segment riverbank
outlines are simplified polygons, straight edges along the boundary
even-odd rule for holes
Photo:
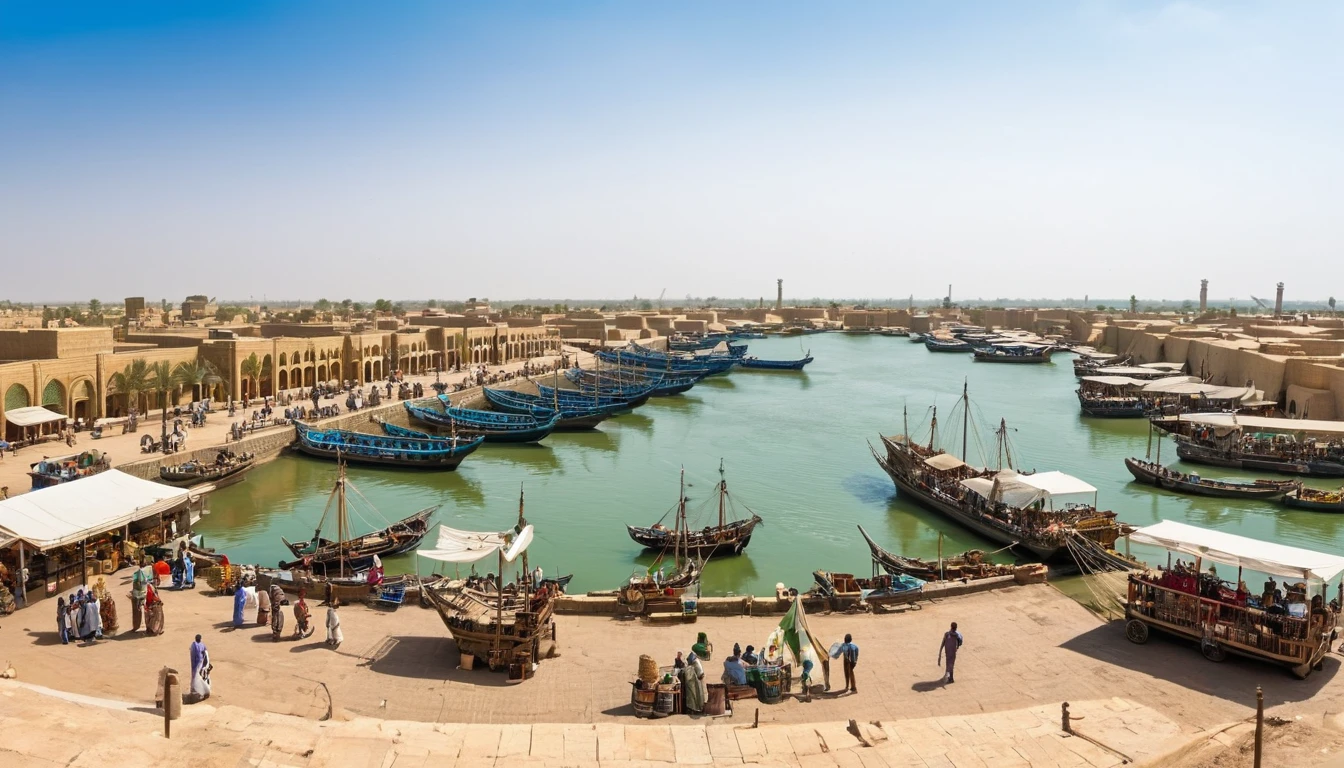
[[[641,653],[668,662],[703,630],[716,647],[706,675],[717,679],[720,660],[733,643],[761,645],[778,617],[705,617],[692,626],[662,627],[596,616],[558,617],[559,657],[542,661],[536,676],[522,685],[506,685],[502,674],[457,670],[458,654],[436,612],[408,604],[394,612],[351,606],[341,609],[346,641],[338,651],[324,645],[321,630],[306,640],[273,642],[267,627],[231,628],[231,599],[200,591],[164,592],[167,632],[158,638],[125,632],[95,644],[60,645],[53,622],[28,610],[0,621],[0,641],[22,682],[125,703],[127,721],[80,706],[36,706],[29,693],[0,690],[0,749],[22,750],[66,739],[58,755],[102,755],[103,743],[120,744],[131,725],[137,739],[155,739],[137,765],[172,759],[172,745],[158,745],[152,712],[157,670],[164,665],[185,669],[192,636],[202,634],[214,664],[214,694],[206,705],[188,706],[173,730],[187,743],[220,742],[222,755],[268,755],[275,763],[295,765],[356,765],[417,746],[408,756],[446,753],[473,766],[531,755],[567,765],[585,759],[582,746],[600,734],[611,744],[649,744],[650,753],[597,753],[601,757],[671,761],[689,755],[701,739],[718,744],[720,726],[739,740],[759,708],[764,731],[795,752],[788,758],[767,747],[759,756],[784,764],[813,764],[820,741],[798,750],[797,734],[821,732],[832,754],[861,747],[838,739],[846,721],[883,723],[894,756],[903,742],[916,755],[895,765],[1070,765],[1031,752],[998,763],[974,748],[1008,747],[1025,733],[1069,750],[1056,728],[1060,704],[1068,700],[1079,730],[1134,758],[1152,754],[1254,713],[1255,685],[1263,685],[1270,714],[1318,719],[1344,706],[1339,657],[1330,655],[1323,671],[1302,682],[1272,666],[1236,659],[1215,666],[1190,645],[1158,638],[1141,647],[1126,642],[1119,624],[1106,624],[1048,585],[1029,585],[926,603],[921,609],[892,615],[819,614],[811,617],[812,630],[826,643],[850,632],[863,651],[856,673],[858,693],[767,705],[742,700],[734,717],[714,720],[675,716],[652,726],[632,716],[629,685]],[[939,637],[954,620],[966,638],[953,685],[942,684],[935,660]],[[517,744],[552,744],[557,732],[569,751],[530,753]],[[128,585],[119,577],[111,588],[124,612]],[[40,725],[59,711],[61,726],[46,734]],[[969,750],[962,760],[936,761],[960,746]],[[348,731],[330,730],[329,722],[351,721]],[[346,738],[361,751],[341,754]],[[319,625],[325,610],[314,605]]]

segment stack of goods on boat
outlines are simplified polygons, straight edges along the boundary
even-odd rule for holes
[[[558,427],[560,413],[552,411],[545,417],[535,415],[476,410],[453,406],[447,395],[439,395],[435,398],[416,401],[404,401],[403,405],[411,419],[431,426],[449,430],[454,435],[480,436],[487,442],[514,443],[540,442]]]
[[[506,671],[509,683],[519,683],[533,676],[541,659],[553,656],[556,645],[553,607],[561,590],[547,583],[535,583],[527,563],[526,551],[534,537],[534,528],[523,518],[523,504],[520,496],[519,521],[514,528],[500,532],[471,532],[440,526],[438,541],[433,549],[420,549],[417,555],[442,562],[458,564],[475,563],[493,555],[497,558],[497,574],[492,583],[477,581],[464,585],[445,582],[424,586],[424,596],[438,613],[458,647],[463,668],[470,669],[478,659],[492,671]],[[506,585],[503,575],[506,565],[521,557],[523,577]]]
[[[980,362],[1022,363],[1049,363],[1056,346],[1047,344],[1013,341],[992,341],[973,350],[973,360]]]
[[[408,552],[416,547],[428,531],[429,521],[440,505],[423,509],[380,530],[356,536],[350,527],[348,491],[353,490],[356,497],[366,503],[368,516],[376,519],[383,517],[347,479],[343,463],[338,465],[338,476],[311,540],[292,543],[282,537],[282,542],[297,560],[279,563],[281,569],[300,569],[324,576],[346,577],[371,568],[379,558]],[[335,516],[336,539],[324,538],[323,532],[329,516],[334,510]]]
[[[1125,458],[1125,465],[1137,481],[1183,494],[1227,498],[1276,499],[1301,488],[1300,482],[1258,479],[1250,481],[1231,481],[1206,478],[1194,473],[1184,473],[1164,466],[1159,463],[1135,458]]]
[[[389,432],[385,435],[376,435],[337,429],[319,429],[302,422],[294,422],[298,439],[295,448],[308,455],[359,463],[401,467],[453,470],[469,455],[479,447],[483,440],[469,436],[430,437],[426,434],[400,428],[396,431],[389,429],[390,425],[384,424],[383,429]]]
[[[1178,456],[1184,461],[1257,471],[1324,477],[1344,477],[1344,422],[1247,416],[1236,413],[1206,413],[1153,418],[1152,425],[1175,435]]]
[[[227,449],[221,449],[212,462],[189,461],[178,465],[160,467],[160,482],[179,487],[185,487],[211,482],[217,489],[244,480],[244,473],[254,465],[255,457],[250,453],[237,454]]]
[[[99,450],[91,449],[80,453],[56,458],[45,458],[30,465],[31,488],[35,490],[75,480],[105,471],[111,467],[111,460]]]
[[[1305,487],[1298,483],[1298,486],[1284,495],[1281,500],[1284,505],[1291,508],[1315,511],[1337,513],[1344,512],[1344,487],[1333,490],[1322,490]]]
[[[1203,656],[1216,663],[1233,654],[1283,665],[1302,680],[1321,667],[1335,637],[1344,585],[1331,601],[1328,586],[1344,572],[1344,557],[1286,546],[1170,521],[1165,521],[1130,532],[1132,542],[1156,546],[1192,559],[1192,563],[1168,560],[1168,567],[1129,575],[1126,600],[1126,638],[1137,644],[1145,643],[1154,629],[1198,643]],[[1262,589],[1254,590],[1243,581],[1243,568],[1270,575]],[[1212,563],[1237,570],[1235,580],[1224,580]],[[1281,586],[1274,577],[1286,578]]]
[[[870,578],[859,578],[852,574],[818,570],[813,572],[815,585],[805,596],[810,604],[819,604],[827,609],[835,611],[850,611],[864,606],[881,609],[914,602],[922,595],[925,580],[903,573],[891,573],[875,575]]]

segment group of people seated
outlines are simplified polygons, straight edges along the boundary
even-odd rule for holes
[[[1281,617],[1303,618],[1327,616],[1327,604],[1321,594],[1307,598],[1307,586],[1305,582],[1281,585],[1270,575],[1260,594],[1250,592],[1244,580],[1240,580],[1234,585],[1218,577],[1216,565],[1211,565],[1206,572],[1197,571],[1192,565],[1178,559],[1170,569],[1162,570],[1146,579],[1158,586],[1215,601],[1234,608],[1247,608],[1262,611],[1266,614],[1265,626],[1280,634],[1288,632],[1288,626]],[[1328,603],[1329,612],[1338,612],[1340,607],[1337,599]],[[1292,634],[1301,634],[1296,627]]]

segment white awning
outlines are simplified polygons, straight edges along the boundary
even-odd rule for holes
[[[1243,415],[1232,413],[1205,413],[1203,414],[1183,414],[1178,417],[1179,422],[1232,430],[1243,430],[1290,434],[1344,435],[1344,422],[1319,420],[1275,418]]]
[[[1344,557],[1259,540],[1171,521],[1165,520],[1156,524],[1135,530],[1129,536],[1131,541],[1153,545],[1220,563],[1242,567],[1277,576],[1306,579],[1313,578],[1329,581],[1344,571]]]
[[[1141,386],[1150,382],[1123,376],[1109,376],[1090,376],[1082,377],[1080,381],[1096,384],[1119,387],[1124,386]]]
[[[1180,371],[1185,367],[1185,363],[1169,362],[1155,362],[1153,363],[1142,363],[1138,367],[1161,370]]]
[[[418,555],[443,562],[462,563],[473,563],[502,551],[506,562],[511,562],[529,546],[534,536],[534,528],[529,524],[520,531],[512,529],[504,532],[477,532],[454,529],[440,524],[438,539],[433,549],[420,549],[416,551]]]
[[[171,510],[189,501],[188,491],[140,479],[117,470],[108,470],[97,474],[26,493],[0,502],[0,540],[8,536],[24,540],[43,550],[77,542],[124,526],[132,522]]]
[[[1257,391],[1250,387],[1231,387],[1204,383],[1192,377],[1172,377],[1145,383],[1141,389],[1145,392],[1159,394],[1199,395],[1210,399],[1231,400],[1243,400],[1255,395]]]
[[[1098,489],[1075,477],[1056,471],[1022,474],[1009,470],[1002,470],[993,478],[972,478],[961,482],[963,486],[989,500],[1002,502],[1013,507],[1026,507],[1043,500],[1052,503],[1057,499],[1068,504],[1070,496],[1085,497],[1071,500],[1077,502],[1092,502]]]
[[[951,454],[943,453],[931,457],[925,460],[925,464],[930,467],[935,469],[944,471],[958,468],[966,465],[964,462]]]
[[[24,427],[57,421],[66,421],[69,417],[40,406],[30,406],[4,411],[4,417],[8,423]]]

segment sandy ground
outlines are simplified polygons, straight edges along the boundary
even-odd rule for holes
[[[706,671],[715,680],[732,642],[760,645],[778,620],[766,617],[701,618],[694,626],[650,627],[632,620],[564,616],[557,619],[561,657],[544,661],[533,681],[507,686],[501,674],[457,669],[457,649],[434,611],[407,604],[394,612],[358,606],[342,608],[346,642],[335,652],[324,644],[321,630],[308,640],[273,642],[266,627],[231,628],[232,599],[202,591],[164,592],[167,633],[159,637],[123,632],[99,643],[62,645],[56,636],[53,605],[41,604],[0,620],[0,648],[25,681],[83,694],[152,703],[156,673],[164,664],[185,670],[192,636],[202,633],[216,667],[214,702],[315,718],[329,710],[403,720],[479,723],[587,723],[629,718],[630,682],[640,654],[648,653],[666,663],[693,642],[697,631],[706,631],[717,650]],[[1267,707],[1285,717],[1344,709],[1344,683],[1337,679],[1341,660],[1332,653],[1323,670],[1300,682],[1278,667],[1242,660],[1209,663],[1190,645],[1158,638],[1141,647],[1128,643],[1119,624],[1107,625],[1047,584],[950,599],[897,615],[823,615],[812,617],[812,629],[827,643],[851,632],[863,651],[857,675],[859,693],[762,707],[761,718],[773,722],[920,717],[983,713],[1074,700],[1122,697],[1153,708],[1185,727],[1206,728],[1252,715],[1256,685],[1264,685]],[[940,636],[955,619],[966,637],[955,684],[944,685],[935,659]],[[123,576],[113,586],[124,627],[129,625],[128,586]],[[313,606],[320,627],[326,609]]]
[[[20,448],[17,454],[5,452],[0,463],[0,487],[7,487],[10,497],[31,490],[30,465],[47,457],[64,456],[93,448],[105,452],[115,467],[153,457],[140,451],[140,439],[148,434],[156,441],[160,439],[162,428],[159,411],[154,411],[140,421],[138,432],[122,434],[120,425],[107,428],[102,438],[94,440],[88,431],[77,433],[74,448],[59,440]],[[261,407],[258,402],[244,411],[240,406],[234,418],[229,417],[226,404],[217,404],[204,425],[187,429],[187,450],[193,450],[225,444],[232,423],[243,420]],[[430,386],[435,380],[435,375],[430,373],[425,375],[407,376],[406,381],[424,384],[428,395],[434,394]],[[519,371],[524,363],[520,361],[503,366],[487,366],[492,374],[501,370]],[[444,373],[441,380],[450,384],[462,381],[464,373]],[[280,431],[289,427],[272,427],[248,433],[248,437]],[[552,364],[556,357],[533,358],[532,364]],[[345,403],[343,397],[333,401],[322,400],[323,406],[335,402],[344,410]],[[280,395],[293,394],[297,401],[300,389],[283,390]],[[283,412],[284,406],[280,404],[275,410]],[[169,428],[171,432],[173,417],[169,417]]]

